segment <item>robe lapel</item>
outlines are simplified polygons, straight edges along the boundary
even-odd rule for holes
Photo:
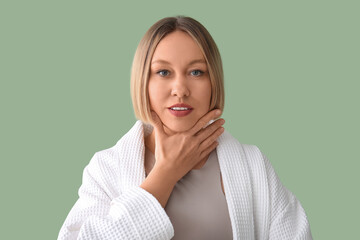
[[[220,169],[222,175],[225,193],[229,211],[233,232],[233,239],[255,239],[254,232],[253,207],[252,193],[250,176],[249,175],[249,168],[247,163],[245,154],[240,143],[235,139],[226,131],[218,138],[219,144],[217,148],[217,152]]]
[[[131,187],[136,186],[140,186],[145,179],[144,155],[145,155],[144,135],[144,131],[143,124],[139,119],[132,128],[118,141],[120,154],[119,153],[120,163],[120,186],[122,187],[121,192]]]

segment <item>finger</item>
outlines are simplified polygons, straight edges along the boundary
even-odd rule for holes
[[[199,159],[202,159],[212,152],[218,145],[219,143],[216,141],[214,142],[207,148],[201,153]]]
[[[157,115],[155,111],[151,111],[152,122],[155,132],[161,134],[165,134],[164,127],[163,129],[163,124],[161,120],[158,115]]]
[[[205,126],[209,123],[209,121],[218,117],[221,115],[221,110],[219,109],[214,109],[206,114],[201,118],[198,121],[189,131],[190,134],[193,135],[194,135],[199,131]]]
[[[196,136],[198,139],[200,143],[202,142],[212,134],[225,123],[225,120],[223,119],[218,119],[216,121],[205,128],[204,128],[197,133]]]
[[[220,135],[224,132],[224,128],[222,127],[219,128],[207,138],[199,145],[199,149],[200,151],[204,149],[205,149],[216,141]]]

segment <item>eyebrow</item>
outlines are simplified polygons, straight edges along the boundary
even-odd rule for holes
[[[205,63],[207,62],[203,59],[198,59],[191,61],[188,65],[188,66],[196,63]],[[159,59],[160,60],[156,60],[152,62],[151,63],[151,64],[158,63],[171,64],[167,61],[163,60]]]

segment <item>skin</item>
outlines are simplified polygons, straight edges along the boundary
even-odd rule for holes
[[[153,166],[149,174],[140,187],[149,192],[165,207],[169,197],[176,183],[191,170],[201,168],[205,163],[210,153],[215,149],[218,144],[216,140],[224,131],[222,125],[226,122],[222,119],[218,119],[212,124],[204,128],[209,121],[218,118],[222,111],[210,110],[211,84],[205,59],[200,49],[194,40],[187,33],[177,30],[162,39],[155,50],[152,60],[148,91],[152,115],[153,132],[145,140],[145,144],[155,155],[156,162],[147,165]],[[191,105],[194,110],[185,117],[176,117],[169,112],[168,108],[177,103],[185,103]],[[159,60],[166,60],[167,64],[156,62]],[[199,62],[189,65],[194,60],[203,60]]]
[[[166,36],[158,45],[154,53],[151,64],[151,71],[148,88],[151,110],[155,111],[160,118],[164,125],[164,129],[166,133],[172,135],[178,132],[184,132],[194,126],[197,121],[209,111],[211,96],[211,85],[207,67],[206,61],[200,49],[193,39],[187,33],[180,31],[175,31]],[[168,108],[177,103],[185,103],[191,105],[194,110],[190,114],[184,117],[176,117],[169,112]],[[188,65],[192,60],[202,60],[200,62]],[[164,59],[168,64],[157,62]]]

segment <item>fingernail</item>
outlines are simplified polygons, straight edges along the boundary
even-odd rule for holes
[[[221,110],[216,110],[216,114],[218,117],[221,113]]]

